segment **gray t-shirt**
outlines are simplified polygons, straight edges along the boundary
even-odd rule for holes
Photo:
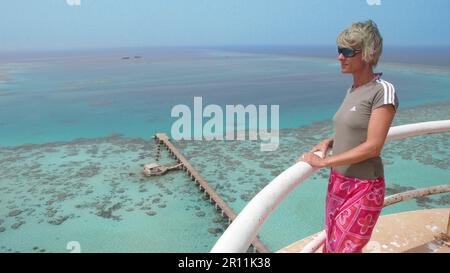
[[[347,151],[361,144],[366,141],[367,137],[368,124],[372,111],[381,106],[386,105],[393,105],[396,111],[399,104],[394,86],[390,83],[379,78],[376,78],[370,82],[357,88],[349,88],[342,104],[334,116],[333,121],[335,132],[333,146],[333,156]],[[384,173],[382,161],[380,157],[374,157],[355,164],[334,167],[336,171],[348,177],[354,177],[362,179],[374,179],[380,177],[384,177]]]

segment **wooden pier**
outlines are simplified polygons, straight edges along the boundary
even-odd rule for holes
[[[172,157],[176,159],[178,162],[183,164],[182,168],[191,178],[195,182],[199,185],[199,189],[204,192],[205,196],[209,196],[210,202],[214,202],[216,209],[221,209],[222,216],[226,215],[228,219],[228,225],[236,218],[236,214],[216,192],[215,192],[198,172],[170,141],[165,133],[157,133],[154,137],[156,141],[160,144],[164,145],[167,149]],[[269,253],[270,251],[257,237],[252,243],[254,250],[260,253]]]

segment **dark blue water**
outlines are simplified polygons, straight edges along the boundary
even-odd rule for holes
[[[325,50],[310,51],[293,49],[254,48],[252,53],[239,49],[235,51],[223,51],[200,49],[160,49],[154,50],[134,49],[99,52],[37,53],[21,56],[11,56],[0,64],[0,127],[2,131],[0,138],[2,145],[10,146],[28,143],[41,143],[60,140],[69,140],[81,137],[98,137],[113,134],[123,134],[129,136],[147,137],[158,131],[170,133],[171,126],[176,119],[170,116],[172,106],[183,104],[193,108],[193,96],[202,96],[204,105],[217,104],[225,110],[225,105],[280,105],[280,128],[297,128],[317,121],[330,119],[340,104],[347,88],[351,83],[351,76],[340,74],[336,60],[326,57]],[[427,66],[391,65],[383,62],[377,69],[384,72],[384,79],[395,84],[402,108],[449,99],[450,78],[446,67],[431,68]],[[302,58],[300,54],[307,53],[313,57],[312,51],[322,58]]]

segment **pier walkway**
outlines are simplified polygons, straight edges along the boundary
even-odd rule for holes
[[[158,144],[164,145],[169,152],[172,157],[176,159],[178,163],[182,163],[182,168],[191,178],[194,182],[198,184],[200,190],[204,192],[205,196],[209,196],[209,200],[215,204],[216,209],[220,209],[222,213],[222,216],[226,216],[228,219],[228,224],[230,224],[237,216],[233,209],[229,207],[226,203],[209,185],[205,180],[198,172],[170,141],[166,134],[162,133],[157,133],[154,137]],[[254,251],[261,253],[269,253],[270,251],[257,237],[252,243]]]

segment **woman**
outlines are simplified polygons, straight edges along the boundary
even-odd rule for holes
[[[385,186],[383,166],[380,154],[385,142],[386,137],[399,104],[393,85],[381,79],[381,74],[374,74],[373,69],[377,64],[382,51],[382,38],[375,23],[370,21],[355,23],[343,31],[337,38],[338,56],[342,73],[351,73],[353,77],[353,86],[349,88],[342,104],[333,118],[335,133],[332,138],[324,140],[298,159],[304,161],[316,168],[331,167],[326,202],[326,241],[322,252],[361,252],[362,248],[369,242],[373,229],[382,209],[385,191]],[[314,155],[318,151],[322,151],[324,158]],[[332,148],[332,155],[327,156],[328,148]]]

